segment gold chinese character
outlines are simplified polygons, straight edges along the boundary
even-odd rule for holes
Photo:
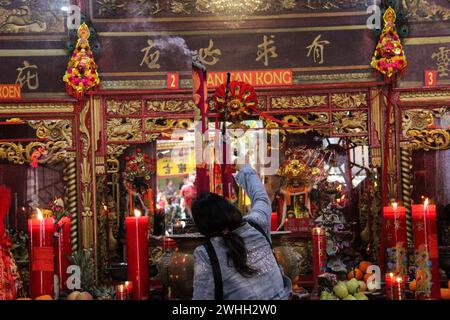
[[[276,46],[272,45],[274,44],[274,40],[272,40],[274,38],[274,34],[270,36],[270,40],[268,40],[268,38],[265,34],[263,38],[264,39],[262,43],[258,45],[257,56],[256,61],[260,61],[262,58],[264,62],[265,67],[269,65],[269,58],[275,58],[279,56],[276,52]]]
[[[442,47],[440,47],[439,50],[432,55],[432,59],[437,61],[438,71],[438,73],[440,77],[444,77],[449,75],[450,67],[450,55],[449,57],[450,52],[450,48]]]
[[[140,64],[141,67],[144,63],[145,63],[149,69],[159,69],[160,65],[157,63],[159,59],[160,55],[160,50],[155,50],[152,54],[150,50],[154,48],[154,42],[150,39],[148,39],[147,42],[148,46],[142,49],[141,52],[145,52],[142,60]]]
[[[27,88],[30,90],[35,90],[39,88],[39,81],[37,69],[38,69],[37,65],[33,65],[28,62],[29,61],[24,60],[23,63],[23,67],[20,67],[16,69],[19,72],[15,83],[19,83],[21,88],[26,84]]]
[[[198,53],[200,60],[203,64],[210,65],[215,65],[219,60],[220,59],[216,56],[221,56],[221,50],[219,49],[213,49],[214,44],[212,39],[210,39],[209,42],[209,46],[206,48],[199,48]],[[197,54],[197,51],[194,51],[195,54]]]
[[[330,44],[330,42],[326,40],[323,40],[319,41],[321,37],[320,33],[314,40],[311,45],[307,46],[306,49],[309,49],[307,56],[308,57],[312,56],[310,55],[312,54],[314,62],[319,64],[323,64],[324,60],[324,46]]]

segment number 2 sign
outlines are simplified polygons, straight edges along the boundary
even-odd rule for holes
[[[437,71],[435,70],[425,70],[425,86],[436,86],[437,84]]]
[[[177,73],[173,73],[169,72],[167,75],[167,89],[179,89],[179,74]]]

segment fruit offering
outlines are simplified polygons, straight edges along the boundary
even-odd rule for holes
[[[331,293],[328,289],[323,290],[320,295],[320,300],[369,300],[367,296],[363,292],[366,288],[364,282],[362,287],[360,283],[355,277],[350,280],[345,282],[340,280],[333,288]]]

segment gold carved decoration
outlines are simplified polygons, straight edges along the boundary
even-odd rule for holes
[[[91,145],[90,139],[91,140],[89,131],[86,124],[87,116],[89,109],[89,104],[87,102],[80,113],[80,127],[82,146],[81,178],[81,199],[82,209],[81,216],[82,238],[82,248],[85,249],[91,248],[93,244],[93,212],[91,207],[92,205],[92,193],[90,189],[91,181],[91,172],[88,158]]]
[[[78,219],[77,186],[77,176],[76,153],[68,153],[65,160],[66,164],[64,171],[64,180],[66,183],[65,187],[67,208],[71,215],[71,225],[70,230],[71,246],[71,250],[74,254],[78,249]]]
[[[0,114],[4,113],[9,114],[32,113],[36,112],[37,109],[41,113],[55,113],[72,112],[74,111],[74,107],[73,103],[48,104],[31,103],[27,104],[0,104]]]
[[[118,173],[120,168],[120,164],[118,160],[118,159],[123,153],[130,145],[124,144],[108,144],[107,147],[107,156],[108,154],[107,163],[107,173]]]
[[[188,130],[193,128],[193,121],[190,119],[174,119],[152,118],[147,118],[149,119],[145,119],[145,130],[148,131],[164,131],[176,129],[184,129]]]
[[[349,140],[354,144],[358,146],[368,146],[369,144],[369,138],[366,136],[358,136],[356,137],[350,137]]]
[[[273,97],[271,100],[272,109],[288,109],[307,108],[318,107],[327,105],[327,95],[313,95],[311,96],[289,96]]]
[[[450,135],[449,131],[443,129],[425,130],[414,130],[416,129],[407,131],[407,135],[409,138],[410,145],[412,149],[422,149],[427,151],[432,150],[443,150],[448,148],[450,143]]]
[[[375,79],[372,73],[358,73],[352,72],[350,73],[328,74],[306,75],[298,75],[294,76],[294,84],[298,84],[304,82],[311,82],[315,81],[326,82],[333,82],[356,81],[370,81]]]
[[[107,108],[107,114],[122,115],[129,115],[136,114],[140,113],[142,104],[140,100],[107,100],[106,104]]]
[[[412,151],[410,147],[408,142],[400,144],[400,159],[401,181],[401,185],[403,206],[405,206],[406,210],[406,218],[407,236],[408,244],[413,246],[413,232],[412,213],[411,209],[412,199],[412,189],[413,185],[412,180]]]
[[[295,125],[313,126],[320,125],[324,125],[329,124],[329,113],[325,112],[310,112],[312,113],[303,114],[291,115],[287,115],[282,118],[282,121]],[[285,128],[289,126],[285,125],[284,125]]]
[[[116,90],[120,89],[124,90],[131,89],[163,89],[167,88],[166,80],[150,79],[152,80],[125,80],[103,81],[102,84],[102,88],[105,90]]]
[[[121,141],[125,142],[129,141],[142,140],[142,130],[141,119],[127,118],[123,118],[119,119],[111,119],[107,120],[106,126],[107,132],[107,141]]]
[[[443,116],[447,112],[447,108],[432,109],[434,110],[426,109],[415,109],[405,110],[402,115],[402,135],[407,138],[407,132],[412,129],[421,130],[425,129],[429,126],[435,124],[435,118],[439,118]]]
[[[408,18],[412,21],[445,21],[450,20],[450,10],[447,5],[444,4],[440,5],[428,0],[421,0],[417,1],[402,1],[403,6],[404,10],[408,13]]]
[[[73,143],[72,136],[72,128],[70,120],[31,120],[26,122],[34,129],[36,129],[36,136],[39,138],[48,139],[52,141],[63,141],[67,142],[68,147],[72,147]]]
[[[145,142],[151,142],[156,140],[162,135],[159,133],[148,133],[146,134],[145,135]]]
[[[193,101],[191,100],[162,100],[160,101],[148,101],[147,104],[147,110],[150,112],[183,112],[194,111],[195,109],[195,105]]]
[[[408,102],[427,101],[431,102],[434,101],[448,101],[448,99],[450,95],[450,90],[428,91],[429,90],[425,91],[421,91],[405,92],[400,92],[399,97],[400,102]]]
[[[358,92],[356,93],[340,93],[332,94],[331,98],[332,100],[333,105],[340,108],[357,108],[366,107],[368,106],[367,99],[367,94],[362,92]]]
[[[65,21],[64,16],[60,10],[59,6],[55,6],[53,2],[47,1],[39,1],[25,0],[15,3],[10,0],[5,0],[0,3],[0,33],[13,33],[17,34],[32,33],[57,33],[64,32]]]
[[[342,112],[334,112],[332,116],[333,118],[333,132],[340,134],[346,134],[363,133],[367,132],[367,121],[368,117],[366,112],[360,111],[356,111],[350,112],[344,111]]]
[[[8,142],[0,143],[0,159],[5,159],[16,164],[20,164],[29,163],[31,155],[37,148],[41,147],[44,149],[44,153],[38,161],[39,164],[51,163],[55,163],[64,160],[66,156],[66,152],[65,149],[67,145],[65,141],[49,141],[47,142],[31,142],[24,146],[20,143],[16,143]]]

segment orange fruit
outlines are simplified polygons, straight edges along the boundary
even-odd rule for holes
[[[450,279],[448,282],[448,287],[450,290]]]
[[[442,288],[440,289],[441,293],[441,299],[448,300],[450,300],[450,289],[446,288]]]
[[[355,268],[347,274],[349,280],[353,279],[351,278],[357,278],[355,279],[359,280],[363,279],[363,274],[361,270],[357,268]]]
[[[409,284],[409,289],[412,291],[416,291],[416,284],[417,286],[416,280],[412,280]]]
[[[367,268],[372,265],[372,263],[368,261],[361,261],[358,267],[363,273],[366,273],[367,272]]]
[[[49,295],[44,295],[40,296],[34,299],[37,300],[53,300],[53,298]]]
[[[18,298],[15,300],[33,300],[30,298]]]

